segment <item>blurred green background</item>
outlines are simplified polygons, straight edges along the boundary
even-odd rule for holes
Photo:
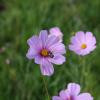
[[[63,65],[59,66],[54,66],[55,68],[55,72],[53,76],[49,77],[45,77],[46,82],[47,82],[49,94],[52,98],[53,95],[58,95],[59,91],[66,88],[67,84],[71,82],[76,82],[80,84],[82,89],[81,91],[84,92],[89,92],[93,95],[94,99],[95,100],[100,100],[100,0],[0,0],[0,100],[48,100],[46,94],[42,78],[40,71],[39,65],[34,64],[34,60],[30,61],[26,58],[26,54],[28,49],[27,40],[30,37],[34,34],[38,34],[41,29],[48,29],[55,26],[61,27],[60,28],[64,35],[64,43],[66,46],[67,52],[66,54],[67,60]],[[97,48],[90,54],[84,57],[80,57],[72,52],[68,50],[68,45],[70,42],[70,37],[76,32],[81,30],[94,32],[93,33],[97,39]]]

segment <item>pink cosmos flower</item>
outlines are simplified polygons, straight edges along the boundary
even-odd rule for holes
[[[59,65],[64,63],[65,61],[65,57],[62,55],[66,53],[65,47],[63,43],[59,42],[59,37],[57,37],[53,35],[49,36],[48,33],[48,31],[47,30],[43,30],[41,31],[40,32],[39,36],[32,36],[27,42],[30,48],[29,49],[27,54],[26,55],[28,59],[34,59],[36,64],[40,64],[41,73],[44,75],[50,76],[51,75],[54,73],[53,63]]]
[[[88,54],[96,48],[96,40],[95,36],[92,36],[94,35],[90,32],[87,32],[85,33],[81,31],[79,32],[77,32],[76,35],[71,38],[71,45],[70,43],[69,48],[70,50],[75,52],[76,54],[81,55],[83,56]]]
[[[49,30],[50,34],[49,36],[54,35],[58,37],[59,37],[60,42],[62,42],[63,34],[59,28],[58,27],[54,27]]]
[[[80,85],[79,85],[75,83],[70,83],[69,82],[68,87],[66,90],[62,90],[59,95],[60,96],[53,96],[52,100],[93,100],[93,97],[88,93],[80,93]]]

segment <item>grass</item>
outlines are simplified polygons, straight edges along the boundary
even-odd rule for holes
[[[0,47],[2,52],[0,54],[0,100],[46,100],[48,99],[46,95],[44,86],[42,78],[39,67],[39,65],[36,65],[33,60],[29,61],[26,57],[26,53],[28,49],[27,43],[26,42],[28,38],[35,34],[38,34],[41,29],[48,29],[52,27],[56,26],[60,27],[64,35],[64,43],[67,47],[67,51],[66,56],[67,60],[63,65],[59,66],[55,66],[55,72],[53,76],[49,77],[45,77],[48,87],[49,94],[52,98],[53,95],[57,95],[60,90],[65,88],[69,82],[76,82],[80,84],[82,88],[82,92],[88,91],[89,92],[93,95],[94,99],[95,100],[100,100],[100,77],[99,79],[100,73],[100,38],[99,40],[100,34],[100,1],[98,0],[43,0],[2,0],[0,1],[2,5],[3,7],[4,5],[4,9],[0,10]],[[97,39],[97,47],[95,51],[88,55],[82,58],[72,52],[68,50],[68,45],[70,42],[70,38],[75,32],[80,31],[80,30],[93,32]],[[10,65],[9,63],[10,60]]]

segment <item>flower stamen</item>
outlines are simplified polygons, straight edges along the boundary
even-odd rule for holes
[[[81,47],[82,49],[86,49],[87,47],[87,45],[86,44],[82,44]]]
[[[40,53],[40,55],[44,57],[48,57],[53,58],[54,57],[53,53],[49,51],[46,49],[42,49]]]
[[[40,53],[42,56],[47,57],[49,53],[47,49],[42,49]]]

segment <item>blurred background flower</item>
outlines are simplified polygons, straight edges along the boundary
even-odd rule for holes
[[[80,93],[80,91],[81,89],[79,84],[73,83],[69,83],[67,87],[67,89],[63,90],[59,93],[59,96],[53,96],[52,100],[85,100],[83,99],[88,100],[93,100],[93,98],[90,93],[85,92],[87,93]]]
[[[58,27],[54,27],[49,30],[50,32],[50,36],[53,35],[59,37],[61,43],[63,40],[63,34],[59,28]]]
[[[10,63],[10,59],[8,57],[5,61],[5,63],[9,65]]]
[[[81,32],[77,32],[74,37],[73,35],[71,38],[71,45],[70,43],[69,48],[72,52],[73,51],[77,54],[83,56],[84,56],[95,50],[96,46],[96,39],[94,35],[93,37],[93,33],[89,32],[84,33],[83,31],[79,31]]]

